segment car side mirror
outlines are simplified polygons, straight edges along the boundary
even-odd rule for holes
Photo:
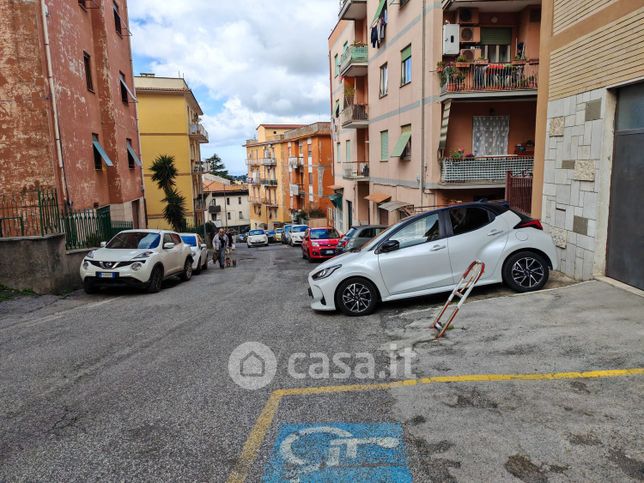
[[[205,244],[201,244],[200,247],[202,249],[206,249],[207,247],[207,245]]]
[[[395,240],[388,240],[381,245],[378,250],[378,253],[387,253],[395,251],[400,249],[400,245],[399,241]]]
[[[105,248],[107,246],[107,242],[103,241],[104,242],[100,242],[100,246],[101,248]]]
[[[164,243],[163,248],[163,249],[168,250],[173,249],[175,247],[175,243],[167,242],[169,243]]]

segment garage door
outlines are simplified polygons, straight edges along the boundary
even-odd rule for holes
[[[644,174],[644,82],[620,89],[618,96],[618,101],[611,185],[611,193],[609,217],[606,273],[610,277],[644,290]]]

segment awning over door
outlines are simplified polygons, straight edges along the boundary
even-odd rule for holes
[[[342,206],[342,202],[343,196],[340,194],[336,193],[336,194],[329,195],[329,198],[332,203],[335,207],[340,207]]]
[[[397,201],[393,200],[395,201],[390,201],[379,205],[378,208],[383,209],[387,211],[392,212],[408,206],[413,206],[413,203],[404,202],[400,201]]]
[[[334,191],[342,190],[345,188],[341,185],[331,185],[326,187]]]
[[[372,193],[369,195],[364,197],[365,200],[371,201],[377,204],[383,203],[383,202],[388,200],[392,197],[390,195],[383,193]]]

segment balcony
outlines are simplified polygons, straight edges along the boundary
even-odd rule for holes
[[[446,184],[469,183],[475,184],[478,183],[493,184],[503,186],[508,170],[516,174],[525,173],[532,173],[534,161],[533,156],[519,156],[507,155],[505,156],[492,156],[465,158],[461,159],[448,158],[444,158],[441,163],[441,183]]]
[[[302,184],[290,184],[290,186],[289,190],[291,195],[294,196],[303,196],[305,195],[304,188]]]
[[[368,75],[368,46],[365,44],[355,44],[347,47],[341,57],[340,75],[344,77],[360,77]]]
[[[261,199],[259,197],[249,196],[249,203],[253,205],[261,205],[262,203]]]
[[[262,204],[263,204],[270,208],[278,208],[279,206],[276,200],[274,200],[269,198],[265,198],[262,200]]]
[[[536,96],[538,87],[538,62],[534,61],[527,62],[521,61],[510,64],[469,63],[456,63],[438,69],[441,77],[441,98],[494,97],[521,96],[530,95]]]
[[[288,161],[289,163],[289,167],[293,169],[298,169],[298,168],[303,166],[304,164],[304,160],[303,156],[298,156],[300,157],[289,157]]]
[[[271,157],[261,158],[261,165],[266,166],[276,166],[277,164],[277,159]]]
[[[340,113],[340,121],[343,128],[354,128],[358,129],[363,128],[368,128],[369,123],[368,120],[368,106],[360,104],[350,104]]]
[[[190,137],[196,140],[201,143],[209,143],[209,137],[208,133],[201,123],[197,122],[195,123],[191,123],[189,133],[190,133]]]
[[[277,179],[271,178],[263,178],[261,179],[260,180],[260,184],[267,187],[275,187],[279,184],[278,183]]]
[[[192,167],[192,171],[193,175],[199,175],[203,174],[207,172],[206,168],[202,163],[198,162],[194,162]]]
[[[251,185],[259,186],[260,184],[260,178],[250,176],[252,177],[248,177],[248,183]]]
[[[358,20],[365,19],[367,15],[367,0],[340,0],[340,4],[339,17],[340,20]]]
[[[205,211],[206,209],[206,205],[205,201],[201,198],[195,198],[194,201],[194,210],[197,211]]]
[[[258,166],[262,165],[261,160],[257,159],[246,159],[246,164],[249,166]]]
[[[343,162],[342,165],[343,172],[342,177],[347,180],[362,181],[369,181],[369,166],[368,162],[357,162]]]

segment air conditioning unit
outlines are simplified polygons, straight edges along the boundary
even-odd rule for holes
[[[460,28],[460,43],[480,43],[480,27],[465,26]]]
[[[461,49],[460,52],[460,56],[465,58],[465,61],[469,62],[473,62],[477,59],[481,57],[481,49],[479,48],[471,48],[467,49]]]
[[[444,24],[443,27],[443,55],[458,55],[460,50],[459,30],[460,26],[457,24]]]
[[[479,23],[479,12],[477,8],[459,8],[457,12],[457,23],[461,25],[474,25]]]

